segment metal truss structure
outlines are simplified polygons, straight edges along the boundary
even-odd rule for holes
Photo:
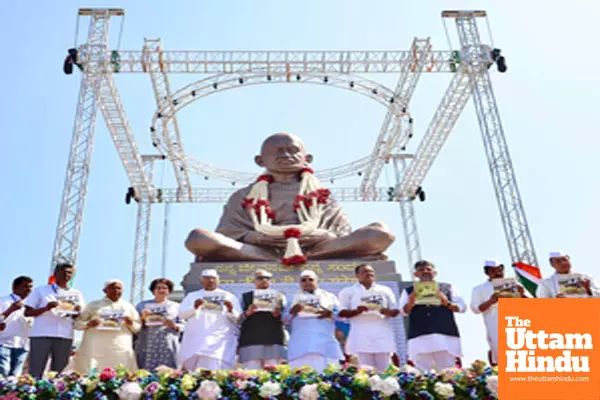
[[[418,197],[424,200],[423,181],[469,98],[473,95],[512,262],[522,261],[537,265],[535,254],[491,85],[488,69],[492,62],[489,46],[482,44],[477,28],[477,20],[487,15],[482,11],[446,11],[441,16],[456,20],[461,48],[454,51],[433,51],[429,39],[415,39],[408,51],[164,51],[160,40],[146,39],[142,51],[111,50],[108,45],[108,31],[111,18],[124,16],[123,9],[80,9],[78,15],[91,18],[87,42],[76,49],[76,63],[83,71],[81,88],[52,263],[76,262],[89,170],[97,110],[101,111],[130,182],[128,197],[139,203],[132,277],[132,301],[143,300],[152,205],[156,203],[225,202],[234,188],[213,189],[193,188],[190,176],[195,174],[235,184],[251,182],[256,174],[225,169],[208,164],[185,153],[176,115],[178,111],[195,101],[221,91],[258,84],[317,84],[358,93],[380,103],[388,109],[371,153],[348,164],[315,172],[321,180],[332,180],[361,175],[360,187],[332,188],[333,194],[340,201],[394,201],[400,204],[408,260],[410,265],[422,257],[413,202]],[[150,129],[152,143],[159,154],[146,156],[140,154],[114,82],[115,73],[125,74],[140,73],[149,75],[155,95],[156,107]],[[452,73],[453,77],[415,154],[406,154],[406,147],[413,135],[413,121],[408,110],[411,98],[422,73]],[[153,179],[154,161],[165,159],[172,164],[177,188],[155,188]],[[202,78],[176,91],[171,89],[167,74],[202,74]],[[391,161],[394,167],[396,186],[389,188],[377,187],[383,166]],[[398,74],[397,86],[392,90],[359,74]]]

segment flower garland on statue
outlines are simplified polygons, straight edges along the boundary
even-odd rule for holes
[[[243,199],[242,207],[246,209],[252,220],[256,231],[274,237],[282,237],[288,240],[285,253],[281,260],[284,265],[297,265],[306,263],[307,259],[302,252],[298,239],[304,235],[308,235],[319,227],[325,206],[329,200],[331,193],[328,189],[322,187],[319,181],[314,175],[314,171],[309,168],[303,168],[300,172],[301,183],[299,192],[295,199],[293,207],[299,218],[300,224],[278,226],[273,224],[276,215],[270,207],[268,185],[273,182],[273,177],[267,174],[259,176],[256,182],[252,187],[247,197]]]

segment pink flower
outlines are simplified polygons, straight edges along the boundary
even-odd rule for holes
[[[100,376],[100,380],[102,381],[105,381],[116,378],[117,376],[116,370],[113,368],[107,367],[101,372]]]
[[[248,381],[247,380],[237,379],[233,384],[234,387],[239,390],[243,390],[247,387],[248,383]]]
[[[20,400],[20,397],[17,392],[12,391],[4,395],[0,396],[0,400]]]
[[[159,389],[160,386],[159,383],[155,382],[151,382],[151,383],[147,385],[144,391],[144,392],[148,394],[152,394],[156,393]]]
[[[304,385],[301,389],[299,393],[299,398],[302,400],[318,400],[319,397],[318,386],[317,384],[312,384],[308,385]]]
[[[276,366],[272,364],[268,364],[270,365],[266,365],[262,368],[265,370],[270,372],[274,372],[276,370]]]
[[[242,370],[235,370],[230,373],[232,378],[240,380],[245,380],[247,376],[246,372]]]

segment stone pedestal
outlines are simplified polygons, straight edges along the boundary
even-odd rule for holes
[[[271,262],[212,262],[192,263],[189,271],[184,277],[182,283],[185,293],[202,289],[201,282],[201,272],[207,269],[216,269],[220,277],[220,284],[249,284],[253,282],[254,272],[258,269],[265,269],[273,274],[273,283],[298,283],[301,271],[308,269],[315,271],[319,277],[320,283],[331,282],[351,284],[355,282],[355,266],[366,262],[362,261],[342,260],[323,260],[321,261],[312,261],[299,267],[291,267]],[[375,270],[378,281],[396,282],[401,281],[401,277],[396,271],[394,261],[374,261],[369,263]]]

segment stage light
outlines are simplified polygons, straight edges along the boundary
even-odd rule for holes
[[[150,132],[153,133],[155,132],[155,129],[152,125],[150,128]]]
[[[297,82],[298,81],[302,80],[301,79],[301,76],[300,75],[296,75]]]
[[[160,113],[157,113],[157,118],[160,118],[158,119],[162,118],[162,113],[158,112]]]
[[[406,113],[407,112],[407,108],[405,107],[403,107],[402,110],[403,113]]]
[[[409,121],[408,121],[411,125],[413,122],[413,118],[409,118]]]
[[[178,103],[178,100],[176,99],[174,100],[173,101],[173,105],[175,105],[175,107]]]
[[[271,75],[267,75],[267,80],[270,81],[272,80],[272,76]]]
[[[245,83],[244,82],[244,79],[243,78],[239,78],[238,82],[241,84]]]
[[[155,147],[159,146],[158,145],[158,143],[154,141],[153,140],[152,145]]]
[[[325,83],[328,83],[328,78],[326,75],[323,79],[324,84]]]
[[[216,90],[218,87],[218,83],[214,82],[216,83],[213,83],[212,88]],[[242,83],[244,82],[239,82]]]
[[[352,89],[354,86],[354,81],[351,81],[349,84],[349,85]]]
[[[414,137],[413,136],[413,133],[411,133],[407,136],[410,138]]]
[[[406,146],[402,146],[401,149],[403,151],[407,150],[406,149]]]
[[[192,89],[191,94],[194,98],[196,96],[196,92],[197,91],[193,90]]]
[[[204,180],[209,180],[209,177],[208,176],[204,176]]]
[[[395,101],[393,97],[391,98],[390,98],[389,102],[391,103],[395,103],[393,102]]]
[[[372,92],[374,95],[377,95],[378,93],[377,89],[373,89]]]
[[[358,176],[362,176],[362,172],[360,170],[358,173]]]
[[[234,181],[230,183],[233,185],[231,186],[235,186],[236,182]]]

